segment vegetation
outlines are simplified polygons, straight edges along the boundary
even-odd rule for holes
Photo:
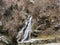
[[[0,5],[2,5],[2,0],[0,0]]]
[[[32,37],[30,34],[30,36],[27,36],[27,41],[29,37],[31,36],[32,38],[36,39],[40,38],[38,39],[47,37],[48,39],[47,40],[52,38],[48,38],[53,36],[55,38],[60,38],[60,1],[58,0],[29,0],[31,1],[27,0],[0,0],[0,8],[1,6],[0,10],[1,8],[0,13],[1,17],[0,15],[1,18],[0,19],[3,23],[2,27],[1,25],[0,28],[0,34],[6,36],[10,41],[11,39],[11,42],[7,41],[10,43],[6,45],[19,45],[17,43],[17,39],[19,38],[20,40],[20,37],[22,41],[23,37],[22,36],[27,33],[25,33],[25,32],[30,23],[30,21],[28,23],[28,24],[25,23],[28,21],[26,20],[30,20],[28,18],[28,17],[31,18],[29,16],[33,17],[32,18],[32,22],[31,20],[32,25],[30,25],[32,27],[31,30]],[[58,41],[57,39],[53,39],[54,41],[49,40],[52,42],[56,41],[54,42],[60,42],[60,40]],[[44,41],[43,44],[44,42],[47,43],[50,41]],[[20,31],[22,32],[20,34],[19,31]],[[16,40],[17,35],[18,35],[18,37]],[[27,29],[29,30],[30,27]],[[23,30],[25,31],[21,31],[21,30]],[[27,25],[26,27],[25,24]],[[58,37],[56,36],[59,35]]]
[[[5,12],[4,14],[6,17],[10,16],[13,10],[13,6],[11,5]]]

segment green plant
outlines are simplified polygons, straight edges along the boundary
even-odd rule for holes
[[[0,34],[4,35],[8,35],[7,32],[8,31],[3,30],[3,26],[4,25],[0,26]]]
[[[51,20],[49,16],[43,16],[39,19],[41,19],[41,24],[46,24],[46,27],[50,27],[51,23]]]
[[[0,0],[0,5],[2,5],[2,0]]]
[[[21,0],[17,0],[19,1]]]
[[[18,6],[17,3],[14,7],[14,9],[18,9]]]
[[[11,5],[5,12],[4,14],[7,18],[7,16],[11,15],[11,13],[13,10],[13,6]]]
[[[1,30],[3,30],[3,26],[0,26],[0,33],[4,32]]]

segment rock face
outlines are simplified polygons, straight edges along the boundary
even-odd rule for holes
[[[17,45],[16,41],[16,37],[18,33],[25,25],[25,23],[29,15],[32,16],[32,26],[31,37],[33,38],[37,38],[35,39],[42,37],[42,38],[45,37],[43,38],[47,37],[52,36],[56,38],[60,38],[60,0],[0,0],[0,23],[1,21],[0,26],[0,34],[6,36],[8,37],[6,38],[9,38],[12,42],[13,43]],[[20,35],[19,38],[21,37]]]

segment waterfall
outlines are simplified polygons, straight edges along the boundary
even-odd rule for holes
[[[30,31],[31,33],[32,28],[31,30],[32,21],[32,17],[30,15],[28,22],[27,20],[28,24],[23,36],[22,42],[25,41],[29,34]]]
[[[22,29],[22,30],[19,31],[17,36],[16,39],[17,37],[17,42],[20,42],[19,40],[21,39],[21,42],[22,42],[27,41],[25,40],[29,37],[28,36],[31,38],[30,32],[32,31],[31,27],[32,23],[32,16],[29,15],[27,21],[26,19],[25,25]]]

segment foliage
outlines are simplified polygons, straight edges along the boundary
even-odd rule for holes
[[[0,26],[0,33],[4,32],[1,30],[3,30],[3,26]]]
[[[11,5],[5,12],[4,14],[6,17],[10,15],[11,15],[11,14],[13,10],[13,6]]]
[[[14,9],[18,9],[18,6],[17,3],[14,7]]]
[[[0,0],[0,6],[2,4],[2,0]]]

